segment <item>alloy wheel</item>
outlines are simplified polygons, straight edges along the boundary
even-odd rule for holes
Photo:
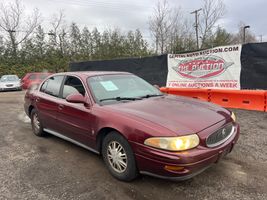
[[[108,146],[107,150],[107,154],[108,160],[110,165],[113,169],[114,170],[119,173],[123,173],[126,169],[127,167],[127,156],[125,151],[121,144],[116,141],[111,141]]]

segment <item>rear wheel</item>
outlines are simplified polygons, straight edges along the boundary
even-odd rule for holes
[[[33,132],[35,135],[40,137],[45,135],[45,133],[43,129],[43,127],[38,115],[37,111],[34,108],[31,112],[31,123]]]
[[[130,181],[136,178],[138,174],[135,160],[133,152],[129,144],[126,139],[123,138],[120,134],[115,131],[114,131],[110,133],[104,138],[102,150],[103,159],[111,174],[116,178],[123,181]]]

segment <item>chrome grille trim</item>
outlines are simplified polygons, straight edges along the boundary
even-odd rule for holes
[[[206,143],[207,147],[215,147],[220,145],[226,141],[232,136],[235,131],[235,127],[231,122],[232,128],[230,134],[225,138],[217,142],[212,144],[208,144],[208,138],[214,134],[216,134],[216,132],[221,130],[229,125],[231,124],[228,124],[221,128],[216,131],[210,135],[206,138]]]

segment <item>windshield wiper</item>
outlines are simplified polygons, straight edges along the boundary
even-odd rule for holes
[[[135,97],[114,97],[112,98],[100,99],[99,101],[101,102],[111,100],[121,101],[124,100],[131,100],[132,101],[136,100],[140,100],[143,98]]]
[[[163,94],[146,94],[148,95],[140,96],[140,98],[148,98],[152,97],[163,96]]]

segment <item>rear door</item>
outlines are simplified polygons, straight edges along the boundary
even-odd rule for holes
[[[59,97],[60,91],[64,77],[63,75],[58,75],[51,77],[45,81],[42,85],[38,94],[35,99],[38,112],[40,119],[41,120],[44,127],[54,131],[59,131],[57,118],[58,108],[60,104],[60,100]]]
[[[82,94],[88,101],[89,105],[90,103],[89,98],[81,79],[75,76],[67,76],[64,81],[64,83],[62,87],[62,91],[60,103],[58,109],[58,126],[60,130],[60,133],[74,140],[84,144],[88,146],[93,147],[95,143],[94,142],[94,133],[91,126],[95,123],[95,118],[92,114],[90,108],[81,103],[70,103],[65,100],[68,95],[78,93]]]

